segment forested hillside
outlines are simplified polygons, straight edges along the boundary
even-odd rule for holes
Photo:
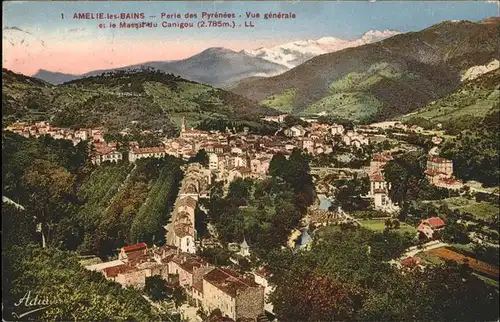
[[[291,70],[275,77],[246,80],[231,88],[233,92],[261,102],[270,107],[302,114],[325,112],[331,115],[366,122],[389,119],[409,113],[455,90],[460,86],[461,73],[474,66],[487,64],[498,57],[498,26],[500,21],[497,17],[478,22],[466,21],[446,21],[417,32],[411,32],[397,35],[379,42],[318,56]]]
[[[25,209],[3,203],[2,211],[3,241],[2,256],[4,279],[4,298],[9,308],[27,292],[49,295],[52,307],[33,317],[38,320],[72,320],[99,321],[112,319],[142,321],[157,320],[161,318],[136,291],[122,289],[119,285],[106,281],[102,275],[85,270],[77,261],[77,255],[88,254],[98,255],[105,259],[110,256],[115,256],[119,247],[138,242],[162,244],[164,237],[164,226],[168,221],[173,203],[177,195],[179,182],[182,178],[181,160],[173,157],[138,160],[135,166],[128,163],[106,164],[96,167],[90,163],[85,142],[74,147],[71,141],[55,140],[47,136],[29,139],[6,131],[2,138],[2,196],[9,198]],[[88,303],[90,298],[96,300]]]
[[[480,76],[475,79],[467,81],[455,91],[429,104],[416,112],[401,118],[405,123],[418,125],[427,128],[435,128],[440,122],[442,128],[449,134],[455,135],[466,129],[473,129],[480,125],[481,120],[489,113],[500,110],[500,69],[496,69]]]
[[[146,70],[110,73],[77,80],[57,86],[49,85],[39,80],[28,77],[3,69],[2,73],[4,78],[2,100],[3,120],[8,123],[17,120],[49,120],[56,126],[77,128],[102,126],[111,130],[121,130],[128,127],[133,123],[139,124],[140,128],[150,130],[162,130],[167,134],[174,135],[177,131],[182,117],[186,118],[189,126],[196,127],[201,121],[220,120],[253,122],[256,128],[264,124],[260,119],[260,116],[277,112],[235,94],[194,82],[188,81],[172,74],[165,74],[158,71]]]
[[[75,146],[69,141],[53,139],[49,137],[41,137],[37,139],[28,139],[9,132],[3,134],[2,156],[5,161],[3,165],[3,181],[2,194],[7,197],[24,206],[33,219],[33,224],[40,224],[45,241],[48,246],[100,255],[105,257],[114,253],[116,249],[124,245],[140,241],[162,243],[164,236],[163,226],[169,219],[170,208],[177,195],[178,187],[182,174],[180,167],[183,161],[173,157],[139,160],[134,167],[127,163],[105,164],[97,168],[90,163],[83,143]],[[41,243],[42,237],[39,231],[37,240]]]

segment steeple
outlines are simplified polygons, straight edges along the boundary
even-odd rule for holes
[[[185,132],[186,130],[186,123],[184,115],[182,118],[181,128],[181,132]]]
[[[240,251],[239,253],[240,255],[245,257],[250,256],[249,247],[249,245],[247,243],[245,237],[243,241],[240,245]]]

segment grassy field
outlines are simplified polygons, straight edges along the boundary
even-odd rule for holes
[[[339,117],[353,119],[361,119],[365,117],[370,116],[376,113],[381,105],[381,103],[373,96],[364,92],[331,92],[329,95],[314,103],[300,114],[314,114],[325,111],[330,115],[334,115]]]
[[[385,228],[385,220],[381,219],[383,220],[371,219],[373,220],[358,220],[361,224],[361,226],[371,230],[378,231],[383,231]],[[413,227],[405,223],[400,223],[400,228],[398,229],[393,229],[391,230],[396,231],[402,234],[407,233],[415,234],[417,230]]]
[[[431,202],[437,206],[445,205],[453,210],[457,209],[463,213],[467,212],[472,214],[475,217],[479,219],[489,220],[493,220],[499,214],[500,208],[496,205],[486,202],[477,202],[473,200],[462,197],[454,197],[445,199]]]
[[[293,89],[286,89],[280,94],[273,95],[269,97],[261,102],[264,105],[278,110],[283,112],[288,113],[292,112],[293,104],[294,96],[295,98],[296,89],[292,88]]]
[[[432,265],[439,265],[444,264],[444,261],[437,256],[426,252],[421,252],[414,256],[418,258],[419,258],[428,263]]]

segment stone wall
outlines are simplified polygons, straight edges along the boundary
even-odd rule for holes
[[[236,301],[236,319],[241,318],[247,318],[256,319],[260,315],[264,313],[264,287],[260,286],[256,287],[250,287],[244,290],[239,292]]]

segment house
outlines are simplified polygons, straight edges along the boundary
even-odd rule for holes
[[[333,135],[343,135],[343,134],[345,131],[344,126],[340,124],[333,124],[330,128],[330,133]]]
[[[343,141],[345,145],[350,146],[355,146],[358,148],[362,146],[362,145],[366,145],[370,143],[368,139],[365,135],[357,133],[353,131],[347,131],[347,132],[342,138]]]
[[[437,157],[429,157],[427,161],[427,170],[428,170],[443,174],[449,177],[453,176],[453,162],[454,161],[443,158]]]
[[[400,261],[401,267],[404,271],[412,271],[416,269],[418,269],[422,270],[425,266],[425,262],[419,258],[415,257],[408,257]]]
[[[196,253],[195,236],[194,223],[190,222],[179,222],[175,223],[173,229],[175,241],[174,242],[174,246],[178,248],[183,252],[192,254]]]
[[[168,270],[169,274],[174,274],[179,276],[179,285],[183,287],[188,291],[188,295],[194,299],[197,305],[201,305],[203,290],[202,286],[203,282],[203,276],[207,273],[215,268],[207,262],[196,256],[185,254],[177,254],[172,257],[168,263]],[[200,295],[196,293],[200,291]]]
[[[417,228],[417,232],[424,235],[424,236],[428,238],[432,238],[435,232],[441,230],[445,228],[445,223],[441,218],[437,217],[432,217],[421,221]]]
[[[385,180],[384,176],[380,172],[376,172],[369,175],[370,183],[370,196],[372,196],[376,194],[377,193],[387,193],[388,189],[390,189],[390,184],[388,184]]]
[[[271,159],[270,159],[266,157],[259,157],[261,158],[256,158],[251,160],[250,163],[251,172],[260,175],[265,175],[268,171]]]
[[[117,148],[106,146],[96,146],[94,151],[92,153],[91,158],[91,162],[96,165],[99,165],[104,162],[108,161],[113,162],[117,162],[122,160],[124,155],[120,152],[115,149]]]
[[[188,212],[187,213],[194,218],[198,202],[196,199],[191,196],[186,196],[184,197],[179,199],[178,203],[177,208],[178,213],[184,212]]]
[[[237,155],[233,155],[228,158],[228,169],[243,167],[247,167],[247,159],[243,157]]]
[[[315,143],[311,138],[303,138],[301,141],[301,148],[307,152],[308,153],[312,153],[314,149]]]
[[[430,155],[427,161],[427,168],[425,172],[426,176],[430,183],[434,185],[451,189],[460,189],[463,185],[460,181],[455,179],[453,176],[453,161],[443,158],[435,156]]]
[[[431,138],[432,143],[433,143],[437,145],[441,143],[442,142],[442,138],[435,136]]]
[[[244,179],[253,177],[252,176],[252,172],[250,168],[246,167],[239,167],[230,170],[227,177],[227,182],[229,183],[239,178]]]
[[[289,128],[284,131],[284,134],[289,137],[301,137],[305,135],[306,131],[303,126],[299,125],[296,125]]]
[[[381,172],[377,172],[369,174],[370,184],[370,191],[368,195],[373,201],[374,209],[388,212],[392,212],[397,210],[397,208],[389,197],[388,193],[391,186],[385,179]]]
[[[148,158],[161,158],[165,156],[166,152],[164,147],[149,147],[141,148],[137,147],[133,147],[130,149],[129,156],[129,160],[130,162],[134,162],[139,159]]]
[[[224,159],[223,154],[209,153],[209,169],[213,171],[218,171],[223,172],[225,168]]]
[[[270,122],[283,123],[285,119],[288,114],[280,114],[282,115],[272,116],[266,116],[262,118],[264,120]]]
[[[272,313],[273,313],[273,305],[269,300],[269,295],[275,290],[275,286],[271,285],[269,281],[269,279],[272,275],[270,271],[265,267],[262,267],[252,272],[253,276],[254,274],[254,279],[256,283],[264,287],[264,296],[265,302],[264,307],[265,311]]]
[[[209,312],[218,309],[226,316],[234,320],[245,319],[251,319],[256,320],[258,316],[264,313],[264,287],[249,279],[229,269],[221,268],[215,268],[203,276],[203,298],[202,305],[205,311]]]
[[[122,260],[127,261],[130,259],[136,258],[147,254],[148,248],[146,243],[138,243],[138,244],[126,246],[121,248],[119,255],[119,259]]]
[[[370,161],[370,172],[374,173],[379,171],[383,169],[388,162],[393,160],[393,158],[391,154],[385,153],[381,153],[379,154],[375,154],[373,155],[371,160]]]

